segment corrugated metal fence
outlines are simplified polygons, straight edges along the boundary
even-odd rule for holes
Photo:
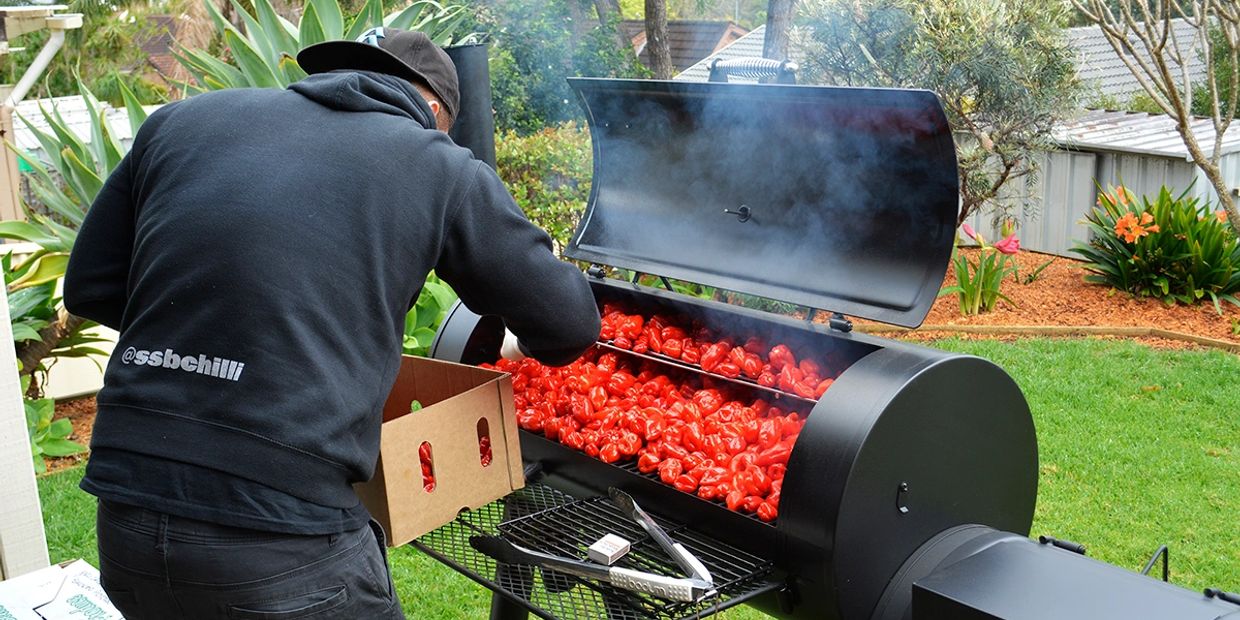
[[[1192,187],[1192,194],[1212,204],[1217,204],[1217,196],[1207,179],[1193,164],[1182,159],[1140,154],[1109,152],[1086,152],[1059,150],[1043,155],[1038,176],[1029,183],[1013,182],[1001,194],[1000,201],[1013,206],[1011,212],[1019,224],[1018,234],[1023,249],[1076,258],[1069,250],[1076,241],[1088,241],[1088,229],[1081,223],[1096,202],[1098,188],[1122,184],[1138,195],[1156,195],[1165,184],[1174,194]],[[993,212],[988,210],[971,216],[968,223],[990,239],[999,238]],[[1225,178],[1240,180],[1240,152],[1223,156],[1222,165]]]

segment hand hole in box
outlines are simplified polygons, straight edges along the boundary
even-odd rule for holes
[[[480,462],[483,467],[489,466],[493,457],[491,440],[489,434],[489,425],[486,418],[479,418],[477,425],[477,429],[480,457]]]
[[[421,469],[424,485],[425,492],[433,492],[436,486],[434,473],[432,447],[429,442],[423,441],[419,447],[419,457],[421,465]]]

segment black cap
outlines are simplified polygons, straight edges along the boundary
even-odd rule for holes
[[[297,62],[309,75],[343,69],[366,70],[392,75],[425,85],[438,97],[450,116],[455,118],[459,108],[459,85],[455,66],[449,56],[422,32],[376,27],[367,31],[356,41],[335,40],[319,43],[305,48],[298,53]]]

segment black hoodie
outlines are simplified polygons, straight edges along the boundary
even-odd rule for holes
[[[207,93],[164,106],[143,123],[131,150],[103,187],[80,230],[65,280],[65,304],[71,312],[121,330],[99,397],[92,447],[159,457],[248,479],[316,504],[345,508],[357,504],[350,484],[371,478],[377,456],[381,409],[399,365],[404,318],[431,268],[454,288],[471,311],[500,315],[528,353],[551,364],[568,363],[596,339],[599,323],[594,300],[582,273],[553,256],[548,236],[526,220],[494,172],[436,130],[430,108],[408,83],[393,77],[356,71],[315,75],[284,89],[241,89]]]

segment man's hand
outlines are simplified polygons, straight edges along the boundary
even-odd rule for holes
[[[506,329],[500,351],[501,357],[513,361],[517,361],[526,358],[519,346],[517,337],[510,331]]]

